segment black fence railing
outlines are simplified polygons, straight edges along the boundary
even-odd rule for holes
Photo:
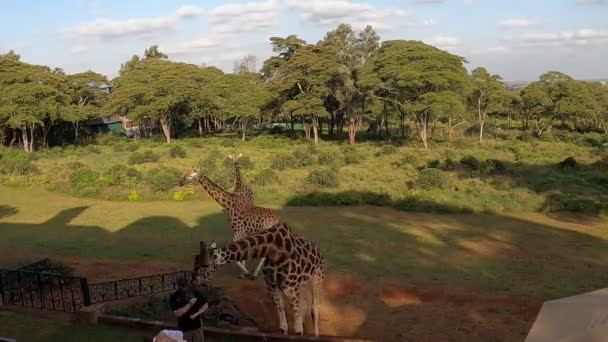
[[[3,304],[15,305],[40,309],[52,310],[70,312],[77,312],[80,308],[91,304],[89,293],[89,286],[86,278],[51,273],[37,272],[18,269],[0,269],[0,297]]]
[[[135,278],[104,282],[89,285],[89,291],[92,304],[93,303],[112,301],[127,298],[147,295],[157,293],[172,291],[176,289],[176,280],[180,277],[191,277],[190,271],[178,271],[170,273],[160,274]]]

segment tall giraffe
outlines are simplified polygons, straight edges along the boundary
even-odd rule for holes
[[[243,183],[241,178],[239,160],[242,154],[237,155],[229,155],[229,158],[234,161],[235,175],[235,187],[233,193],[237,195],[241,196],[251,204],[253,205],[254,201],[253,194],[252,190]]]
[[[217,270],[227,263],[240,261],[248,258],[265,257],[266,261],[263,270],[264,278],[268,292],[276,306],[279,318],[279,323],[282,333],[287,334],[288,327],[283,299],[284,294],[293,308],[294,318],[293,327],[296,334],[303,334],[303,318],[306,293],[310,286],[312,290],[312,307],[311,313],[314,325],[315,336],[319,336],[319,311],[323,279],[325,274],[325,261],[320,252],[319,248],[312,242],[297,235],[285,223],[279,223],[264,231],[252,234],[244,238],[230,243],[223,248],[215,248],[215,244],[208,244],[202,241],[200,254],[195,258],[193,277],[193,285],[209,284],[213,278]]]
[[[233,241],[238,240],[250,234],[265,230],[279,222],[279,217],[269,209],[255,206],[249,197],[227,192],[208,178],[208,177],[200,175],[200,169],[194,168],[181,180],[180,185],[196,181],[198,181],[205,191],[219,204],[224,208],[229,218],[231,227],[233,231]],[[236,263],[239,268],[242,272],[241,277],[251,276],[256,279],[262,269],[265,259],[262,258],[252,274],[247,269],[244,261],[240,261]]]

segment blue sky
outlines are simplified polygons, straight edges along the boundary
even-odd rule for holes
[[[0,0],[0,52],[15,49],[26,62],[61,67],[70,73],[91,69],[112,77],[117,75],[120,64],[155,43],[174,60],[217,66],[228,72],[232,70],[233,61],[247,54],[255,54],[260,62],[272,54],[267,37],[295,34],[310,42],[315,42],[340,23],[349,23],[357,30],[369,24],[376,28],[383,40],[394,39],[421,40],[465,57],[469,61],[468,68],[483,66],[509,80],[533,80],[546,70],[560,70],[579,78],[607,78],[608,71],[608,0],[379,0],[375,1],[325,0],[261,0],[239,1],[182,0],[131,1],[105,0]]]

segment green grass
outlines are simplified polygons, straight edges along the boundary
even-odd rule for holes
[[[50,316],[46,317],[17,312],[7,311],[0,311],[0,336],[4,337],[13,338],[20,342],[34,342],[38,341],[53,342],[80,342],[84,341],[93,342],[123,341],[126,342],[141,342],[144,336],[153,336],[154,332],[144,332],[136,330],[123,328],[104,326],[89,326],[79,325],[65,319]]]
[[[540,214],[520,213],[509,215],[487,214],[445,214],[405,213],[391,209],[367,206],[356,207],[288,207],[280,209],[280,215],[302,235],[318,243],[328,261],[329,273],[348,274],[374,282],[405,282],[442,288],[459,287],[490,293],[537,295],[547,298],[559,297],[605,286],[608,281],[608,232],[606,219],[580,217],[571,215],[552,217]],[[217,204],[207,199],[200,201],[181,201],[114,202],[94,199],[81,199],[37,189],[0,187],[0,246],[4,263],[18,262],[24,255],[39,257],[68,256],[83,259],[107,259],[148,263],[174,261],[188,268],[192,263],[192,253],[196,251],[199,240],[229,241],[231,236],[226,218]]]
[[[37,172],[16,165],[3,171],[0,166],[0,183],[16,186],[37,186],[56,192],[82,197],[124,201],[134,192],[144,201],[180,198],[173,195],[181,188],[173,187],[177,173],[199,164],[217,183],[232,186],[232,173],[226,162],[228,154],[241,153],[251,161],[251,167],[242,171],[245,181],[252,185],[259,203],[274,206],[312,204],[316,205],[366,203],[366,196],[348,197],[356,193],[366,193],[389,198],[381,204],[410,211],[441,212],[502,212],[575,210],[596,214],[608,211],[608,177],[591,164],[607,154],[603,150],[589,146],[563,142],[500,140],[488,139],[482,147],[471,139],[465,138],[449,143],[436,141],[428,151],[413,143],[400,147],[367,141],[352,147],[331,142],[322,142],[312,150],[306,141],[260,134],[243,143],[229,134],[210,137],[176,140],[171,146],[152,140],[126,142],[110,140],[93,147],[70,147],[38,151],[33,158],[20,152],[0,150],[4,161],[18,164],[31,163]],[[458,169],[442,171],[448,176],[451,186],[439,189],[428,189],[418,183],[420,170],[431,162],[445,164],[447,158],[455,162]],[[495,159],[507,166],[504,172],[489,175],[479,171],[467,172],[459,162],[464,156],[474,156],[480,161]],[[306,179],[318,169],[335,172],[337,176],[332,189]],[[127,166],[132,155],[149,151],[160,157],[159,161]],[[575,156],[581,167],[576,170],[559,170],[556,165],[568,156]],[[563,202],[568,199],[556,198],[556,193],[561,193],[574,200],[583,199],[588,202],[581,208]],[[171,150],[184,150],[185,158],[171,158]],[[262,181],[259,175],[271,168],[275,174]],[[136,152],[124,151],[123,146],[138,147]],[[184,200],[198,200],[205,196],[186,196]],[[312,196],[321,191],[322,196]]]

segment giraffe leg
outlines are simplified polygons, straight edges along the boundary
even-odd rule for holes
[[[277,310],[279,318],[279,323],[281,332],[285,335],[288,333],[288,325],[287,321],[282,293],[278,287],[273,286],[269,286],[268,291],[271,296]]]
[[[237,267],[241,270],[240,278],[244,278],[250,275],[250,273],[247,269],[245,265],[245,261],[238,261],[240,262],[236,262]]]
[[[258,276],[264,265],[265,259],[267,258],[263,257],[260,261],[252,276],[252,279],[256,279]]]
[[[321,296],[322,286],[322,276],[314,276],[312,284],[312,312],[311,312],[314,325],[315,337],[319,337],[319,312]]]
[[[303,287],[299,284],[297,285],[286,289],[285,292],[290,302],[293,309],[294,319],[293,323],[294,327],[294,331],[296,335],[303,335],[303,312],[304,296],[302,291]]]

